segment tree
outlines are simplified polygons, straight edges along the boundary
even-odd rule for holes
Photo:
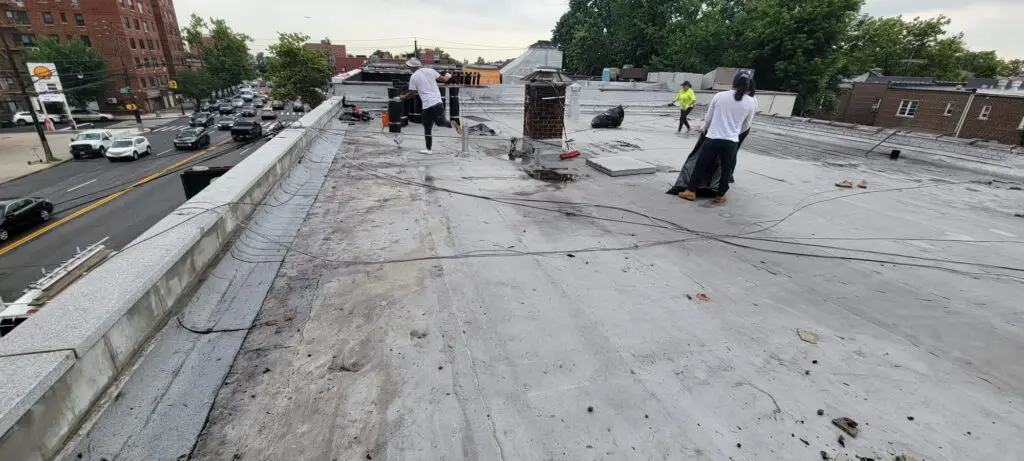
[[[482,57],[478,57],[475,62],[475,64],[479,65],[486,64],[486,62],[484,58]]]
[[[224,88],[237,85],[255,76],[255,71],[249,51],[248,43],[252,41],[251,37],[242,33],[234,32],[223,19],[211,18],[208,23],[194,13],[191,18],[190,25],[185,28],[185,39],[195,51],[199,54],[204,66],[216,83],[218,88]],[[210,38],[208,45],[203,43],[203,37],[208,34]]]
[[[270,46],[267,73],[273,85],[271,96],[279,100],[293,100],[300,99],[311,106],[319,105],[325,99],[322,90],[332,72],[326,57],[321,53],[302,47],[310,37],[296,33],[279,33],[278,42]]]
[[[1024,60],[1020,59],[1013,59],[1005,61],[999,72],[999,76],[1010,77],[1016,76],[1024,74]]]
[[[200,100],[207,97],[217,89],[217,82],[206,69],[198,69],[196,70],[179,70],[176,74],[177,92],[186,98],[195,100],[197,109],[198,109]]]
[[[997,53],[993,50],[987,51],[967,51],[961,55],[961,69],[974,77],[981,78],[991,78],[999,76],[1001,71],[1005,65],[1004,61],[998,57]]]
[[[26,56],[30,61],[47,62],[53,62],[63,84],[65,96],[71,106],[83,108],[88,104],[104,96],[107,82],[114,76],[108,73],[104,56],[99,50],[88,46],[80,40],[76,39],[61,45],[57,40],[47,37],[36,40],[36,48],[26,48]]]
[[[370,56],[375,56],[382,59],[389,59],[393,57],[392,53],[391,52],[378,49],[373,52]]]

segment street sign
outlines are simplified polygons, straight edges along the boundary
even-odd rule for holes
[[[123,87],[119,89],[120,94],[129,94],[130,92],[130,88],[128,87]]]
[[[129,103],[125,105],[125,109],[131,111],[133,111],[137,109],[137,107],[136,105],[132,103]]]
[[[177,89],[178,87],[176,80],[170,80],[168,83],[168,87],[171,89]]]
[[[32,76],[32,81],[37,93],[54,92],[62,92],[62,87],[61,82],[56,69],[55,64],[43,62],[30,62],[25,64]]]

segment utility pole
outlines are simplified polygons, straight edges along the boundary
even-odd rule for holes
[[[414,57],[418,59],[419,59],[420,55],[418,45],[418,40],[414,38]]]
[[[0,34],[0,38],[3,42],[4,49],[7,55],[8,62],[15,76],[15,80],[24,97],[24,100],[29,110],[30,115],[42,145],[46,162],[56,162],[57,160],[53,155],[49,145],[43,128],[39,121],[35,108],[32,103],[24,81],[13,57],[13,53],[7,40],[7,34]]]

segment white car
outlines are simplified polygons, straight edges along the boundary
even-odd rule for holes
[[[109,121],[113,121],[115,117],[111,114],[98,112],[91,110],[81,110],[77,109],[71,111],[72,118],[77,122],[86,122]]]
[[[17,112],[12,118],[12,123],[13,123],[19,126],[24,126],[32,123],[32,117],[30,112]],[[37,119],[41,122],[48,117],[54,124],[61,122],[62,118],[58,115],[52,114],[44,115],[41,113],[37,112]]]
[[[138,160],[141,155],[150,155],[152,152],[152,148],[147,138],[139,136],[127,137],[115,139],[112,143],[109,149],[106,150],[105,156],[112,162],[117,160],[126,159]]]

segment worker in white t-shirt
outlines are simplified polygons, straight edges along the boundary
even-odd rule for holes
[[[407,60],[406,64],[415,70],[410,78],[408,90],[402,95],[392,99],[398,103],[417,94],[422,102],[422,122],[424,129],[426,149],[419,152],[425,154],[432,154],[432,129],[435,124],[439,126],[452,127],[456,130],[457,134],[461,135],[461,127],[457,121],[448,121],[445,115],[443,102],[437,82],[448,82],[451,78],[450,74],[441,75],[434,69],[423,67],[418,59],[414,57]]]
[[[720,162],[721,174],[714,203],[723,204],[727,202],[726,194],[734,171],[741,134],[748,131],[753,121],[757,106],[756,100],[749,94],[751,88],[750,75],[746,73],[738,73],[734,78],[732,91],[724,91],[715,95],[707,108],[704,126],[700,129],[705,133],[706,139],[702,146],[693,172],[686,190],[679,193],[680,197],[689,200],[695,200],[698,186],[706,182],[714,172],[716,164]]]

